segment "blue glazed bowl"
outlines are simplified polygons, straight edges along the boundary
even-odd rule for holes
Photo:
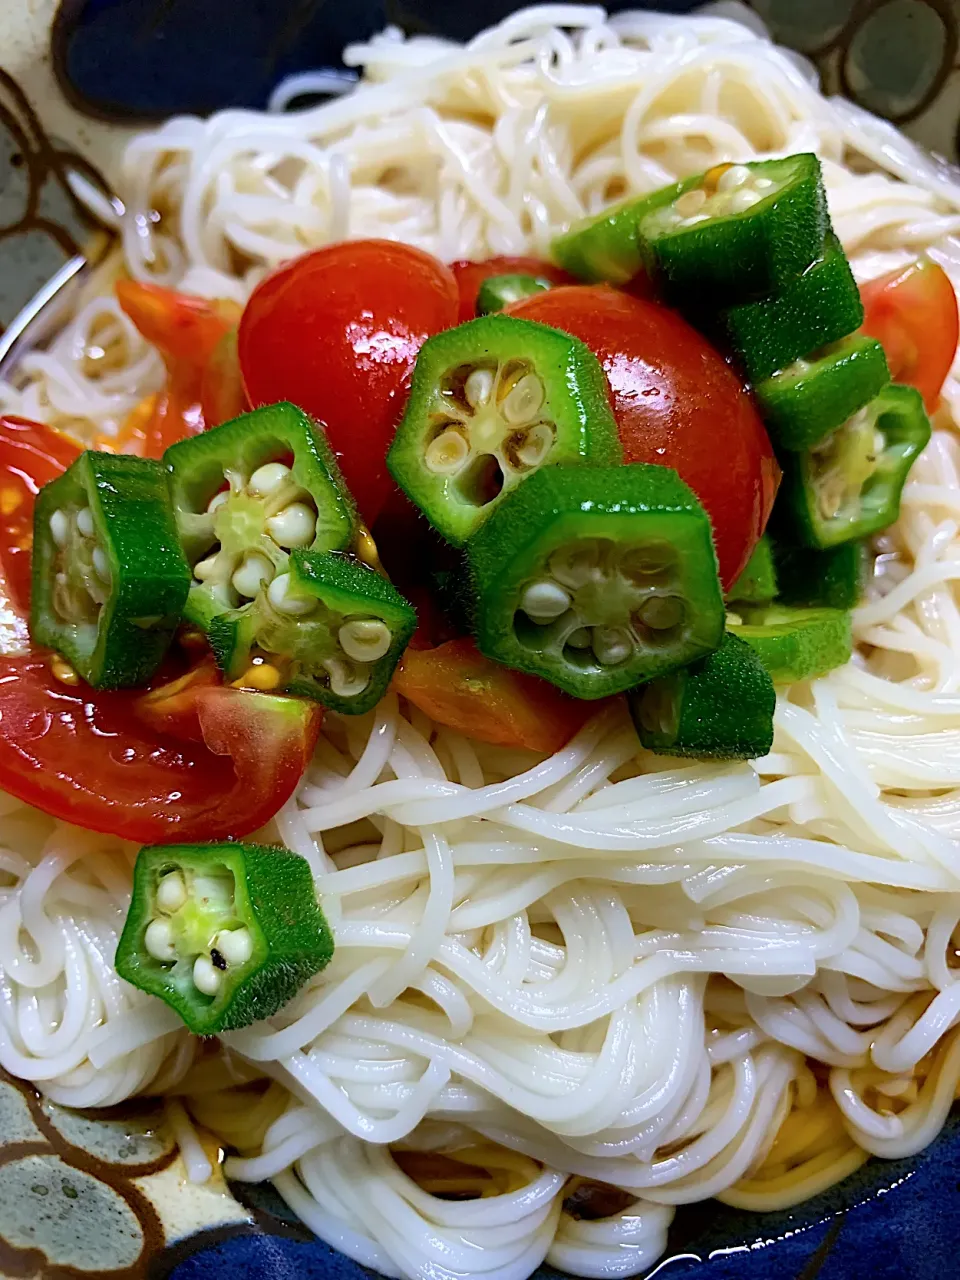
[[[227,1275],[253,1280],[356,1280],[372,1274],[313,1239],[269,1187],[232,1186],[228,1210],[220,1190],[206,1208],[193,1189],[168,1178],[176,1167],[158,1110],[138,1105],[113,1116],[73,1121],[0,1073],[0,1274],[55,1280],[74,1275],[210,1280]],[[207,112],[228,106],[262,107],[279,79],[300,70],[340,66],[340,49],[389,23],[464,39],[518,7],[508,0],[352,0],[336,7],[308,0],[192,0],[62,0],[49,34],[51,61],[63,93],[96,131],[96,120],[153,121],[178,112]],[[648,1274],[712,1280],[947,1280],[960,1272],[960,1128],[954,1118],[931,1149],[911,1161],[871,1161],[846,1182],[793,1210],[759,1216],[709,1202],[678,1211],[664,1257]],[[776,37],[815,60],[830,91],[845,93],[950,158],[956,160],[960,93],[957,59],[960,4],[952,0],[750,0]],[[0,321],[8,321],[81,239],[84,230],[64,179],[63,152],[51,143],[27,98],[6,72],[0,46],[0,212],[19,201],[43,214],[46,242],[28,218],[0,216]],[[135,1261],[106,1249],[109,1223],[132,1214],[129,1234],[140,1231],[140,1252]],[[27,1160],[39,1162],[29,1191],[43,1198],[15,1206],[9,1172]],[[613,4],[612,9],[652,7],[680,12],[694,7],[683,0],[660,0],[659,5]],[[179,1196],[196,1198],[190,1214],[169,1206]],[[543,1280],[559,1274],[546,1266],[536,1274]]]

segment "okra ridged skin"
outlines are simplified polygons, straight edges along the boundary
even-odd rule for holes
[[[542,467],[570,464],[614,465],[622,461],[622,447],[610,404],[606,378],[596,356],[578,339],[545,325],[501,314],[490,314],[429,337],[419,352],[407,405],[387,455],[387,465],[395,481],[439,533],[454,547],[461,547],[506,496]],[[544,396],[535,416],[555,433],[542,459],[528,469],[508,467],[495,450],[503,450],[511,429],[502,421],[489,437],[484,433],[499,419],[495,388],[489,394],[494,397],[468,410],[460,403],[461,423],[469,452],[462,471],[448,474],[429,470],[428,450],[438,432],[457,425],[443,406],[454,398],[450,383],[465,382],[465,370],[490,370],[496,379],[503,371],[520,364],[541,381]],[[471,490],[471,477],[484,459],[497,458],[503,485],[491,498],[478,498]]]
[[[645,267],[639,234],[639,225],[647,215],[671,203],[700,180],[701,175],[696,175],[638,198],[632,198],[607,211],[574,225],[568,232],[554,240],[551,249],[551,257],[556,264],[580,280],[591,283],[607,281],[619,285],[626,283]]]
[[[709,656],[637,689],[628,695],[628,705],[642,746],[657,753],[680,757],[723,760],[756,759],[768,754],[773,744],[773,717],[777,697],[770,675],[749,645],[727,632],[719,649]]]
[[[44,486],[37,498],[34,516],[30,633],[34,642],[60,651],[88,684],[97,689],[113,689],[144,684],[158,667],[179,626],[190,583],[190,571],[182,550],[172,509],[166,471],[160,462],[131,456],[85,451],[61,477]],[[104,582],[105,598],[94,620],[71,622],[55,610],[53,592],[60,554],[50,529],[53,514],[89,509],[95,531],[90,543],[106,556],[110,582]]]
[[[312,977],[326,966],[334,951],[334,939],[316,897],[312,873],[306,859],[284,848],[240,843],[148,846],[140,850],[134,869],[132,902],[116,950],[115,967],[120,976],[140,989],[165,1001],[195,1034],[207,1036],[248,1026],[277,1012]],[[190,959],[165,964],[149,954],[145,939],[147,927],[155,917],[160,874],[172,869],[208,876],[232,875],[238,925],[251,931],[252,954],[215,996],[207,997],[194,986]]]
[[[781,185],[744,212],[713,216],[689,226],[665,227],[662,211],[645,214],[638,226],[640,248],[647,270],[678,304],[726,306],[787,288],[815,261],[830,227],[819,161],[813,153],[801,153],[782,159],[748,163],[740,167],[749,170],[752,178],[768,178]]]
[[[789,684],[823,675],[850,660],[853,648],[851,615],[849,611],[832,608],[792,608],[785,605],[775,604],[737,611],[737,619],[728,615],[728,631],[751,646],[775,684]]]
[[[782,604],[807,607],[825,607],[846,610],[855,608],[862,597],[867,577],[869,560],[866,544],[858,541],[844,543],[830,549],[820,550],[788,545],[776,540],[772,545],[779,583],[778,599]]]
[[[778,581],[773,548],[769,536],[765,534],[759,540],[747,564],[737,580],[726,594],[727,601],[733,603],[765,604],[774,600],[778,593]]]
[[[473,629],[478,648],[488,657],[514,669],[544,678],[575,698],[595,699],[621,692],[714,650],[722,642],[724,613],[709,520],[695,496],[672,469],[648,464],[632,464],[610,468],[585,467],[544,468],[516,489],[466,545],[474,596]],[[682,604],[681,619],[670,632],[657,633],[659,649],[645,640],[634,643],[627,658],[607,665],[596,654],[597,629],[627,631],[642,608],[632,601],[618,614],[609,578],[616,579],[615,593],[625,591],[619,556],[666,554],[664,595]],[[572,623],[566,614],[557,623],[558,630],[538,634],[528,626],[527,590],[556,574],[554,556],[585,545],[606,549],[604,565],[613,572],[591,579],[597,585],[571,589]],[[569,628],[593,630],[593,647],[573,656],[561,635]]]
[[[891,380],[883,348],[877,341],[864,335],[855,335],[823,353],[801,370],[789,367],[756,385],[753,390],[772,441],[779,450],[802,452],[814,446],[872,400]]]
[[[864,313],[858,288],[839,241],[831,232],[825,240],[822,254],[800,275],[770,297],[740,304],[722,312],[720,320],[721,329],[741,361],[751,382],[757,384],[813,352],[850,334],[863,323]]]

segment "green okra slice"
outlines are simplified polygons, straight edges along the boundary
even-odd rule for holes
[[[741,608],[727,615],[727,627],[730,633],[747,643],[754,651],[775,683],[788,684],[822,675],[847,662],[852,655],[852,631],[850,611],[831,608],[795,608],[778,604],[768,606]]]
[[[169,1004],[193,1033],[206,1036],[241,1028],[272,1015],[293,997],[304,984],[331,960],[334,940],[317,900],[311,869],[304,858],[285,849],[244,843],[149,846],[140,849],[135,865],[132,900],[116,952],[116,971],[129,983]]]
[[[418,356],[408,403],[386,459],[393,478],[444,538],[460,547],[505,497],[542,466],[586,462],[612,464],[621,461],[622,449],[609,402],[607,380],[595,356],[577,338],[534,322],[497,314],[484,316],[428,338]]]
[[[721,314],[720,323],[729,342],[740,358],[751,382],[756,384],[787,368],[798,359],[839,340],[856,330],[863,321],[863,308],[857,285],[839,241],[831,232],[826,238],[821,254],[798,276],[769,297],[732,306]]]
[[[638,222],[640,250],[648,270],[678,301],[725,306],[785,288],[818,257],[830,224],[819,162],[814,154],[802,153],[780,159],[714,166],[672,200],[645,214]]]
[[[628,695],[628,703],[642,746],[660,754],[705,759],[756,759],[769,753],[773,740],[773,716],[777,699],[773,683],[761,660],[747,643],[728,633],[715,653],[639,687]]]
[[[531,274],[516,273],[490,277],[483,281],[477,294],[476,307],[477,315],[481,316],[502,311],[509,305],[554,287],[552,281],[546,277]]]
[[[583,220],[552,242],[551,255],[557,264],[579,279],[590,282],[609,281],[615,284],[625,284],[646,267],[639,235],[639,228],[645,217],[672,203],[701,180],[700,174],[639,197],[627,200],[599,214]]]
[[[727,601],[757,604],[768,603],[777,597],[777,576],[772,545],[768,535],[764,535],[759,540],[746,566],[726,595]]]
[[[930,439],[931,428],[920,393],[912,387],[891,383],[882,393],[812,449],[802,454],[783,454],[783,479],[777,500],[777,525],[803,546],[827,549],[847,541],[857,541],[887,527],[898,519],[901,495],[909,470]]]
[[[854,335],[806,358],[801,358],[753,388],[772,441],[779,449],[800,453],[814,446],[872,400],[891,379],[882,345],[866,335]]]
[[[350,545],[356,533],[356,513],[323,430],[293,404],[281,403],[260,409],[171,446],[165,454],[178,527],[193,575],[185,612],[188,619],[207,632],[218,613],[250,608],[269,592],[275,579],[284,576],[293,549],[342,550]]]
[[[783,604],[811,607],[825,607],[848,610],[855,607],[862,596],[868,571],[869,557],[864,543],[852,541],[822,550],[793,546],[777,541],[772,544],[778,579],[778,601]]]
[[[474,631],[480,651],[507,666],[543,677],[577,698],[592,699],[620,692],[714,650],[723,636],[723,608],[708,518],[695,497],[672,469],[644,464],[615,467],[548,468],[536,473],[505,500],[466,546],[475,597]]]
[[[230,677],[242,677],[255,658],[276,673],[277,688],[287,693],[308,697],[344,714],[363,714],[381,699],[416,625],[416,612],[390,582],[371,568],[344,554],[292,551],[285,572],[272,579],[269,589],[244,608],[220,613],[210,624],[209,638],[220,665]]]
[[[182,614],[190,583],[190,571],[179,542],[165,470],[161,463],[136,457],[87,451],[62,475],[42,488],[35,504],[30,630],[34,642],[58,650],[93,688],[113,689],[143,683],[153,674],[172,640]]]

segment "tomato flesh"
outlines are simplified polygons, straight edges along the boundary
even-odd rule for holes
[[[865,313],[863,331],[882,343],[893,380],[914,386],[922,393],[928,412],[936,409],[944,382],[954,361],[960,336],[960,318],[955,290],[945,271],[937,263],[924,259],[861,285],[861,292]]]
[[[426,338],[456,323],[459,303],[456,281],[448,268],[420,249],[391,241],[369,240],[334,244],[307,254],[279,268],[255,289],[240,322],[238,342],[240,366],[247,395],[254,406],[288,399],[324,423],[346,481],[367,524],[371,526],[393,488],[384,459],[403,408],[417,354]]]
[[[506,747],[518,747],[551,754],[561,749],[600,707],[596,702],[588,703],[568,697],[547,682],[496,664],[479,653],[473,641],[463,636],[431,649],[408,648],[393,678],[394,689],[437,722],[459,731],[474,739]]]
[[[450,268],[456,280],[459,293],[459,310],[457,323],[462,323],[475,317],[477,297],[481,286],[488,278],[500,275],[518,274],[544,277],[556,285],[574,283],[574,278],[557,266],[531,256],[499,256],[480,261],[460,260],[451,263]]]
[[[511,314],[544,323],[578,336],[595,353],[606,373],[626,461],[672,466],[697,495],[711,519],[722,585],[727,589],[741,573],[768,521],[781,474],[766,432],[753,401],[730,366],[712,346],[678,314],[660,304],[602,285],[561,287],[533,296],[509,307]]]

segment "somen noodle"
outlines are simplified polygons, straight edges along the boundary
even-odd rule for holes
[[[171,1115],[193,1177],[210,1171],[186,1112],[238,1150],[225,1169],[236,1180],[268,1180],[321,1238],[387,1276],[528,1275],[544,1260],[580,1276],[637,1274],[661,1253],[674,1206],[714,1196],[752,1211],[787,1207],[821,1191],[875,1156],[911,1156],[937,1136],[960,1082],[960,436],[960,366],[954,365],[926,452],[911,474],[899,523],[878,539],[869,595],[854,617],[858,651],[846,668],[779,693],[773,753],[753,764],[677,766],[641,752],[624,710],[602,710],[565,749],[549,759],[467,740],[392,696],[358,720],[329,716],[313,766],[269,833],[308,859],[337,942],[333,962],[276,1017],[225,1037],[219,1056],[201,1055],[172,1012],[119,980],[111,960],[129,898],[133,847],[68,826],[4,798],[0,876],[0,1064],[69,1106],[104,1106],[145,1090],[181,1097]],[[733,21],[547,5],[521,11],[463,46],[389,30],[345,55],[364,74],[358,88],[306,111],[174,119],[130,143],[122,173],[123,249],[52,346],[24,357],[0,407],[79,433],[115,432],[134,405],[162,382],[162,363],[107,294],[114,271],[240,302],[275,264],[336,238],[378,236],[407,240],[445,259],[548,251],[552,236],[585,214],[713,164],[813,150],[822,158],[834,226],[861,280],[929,253],[960,287],[960,183],[889,126],[820,92],[805,64]],[[599,1182],[610,1187],[605,1217],[575,1209]]]

